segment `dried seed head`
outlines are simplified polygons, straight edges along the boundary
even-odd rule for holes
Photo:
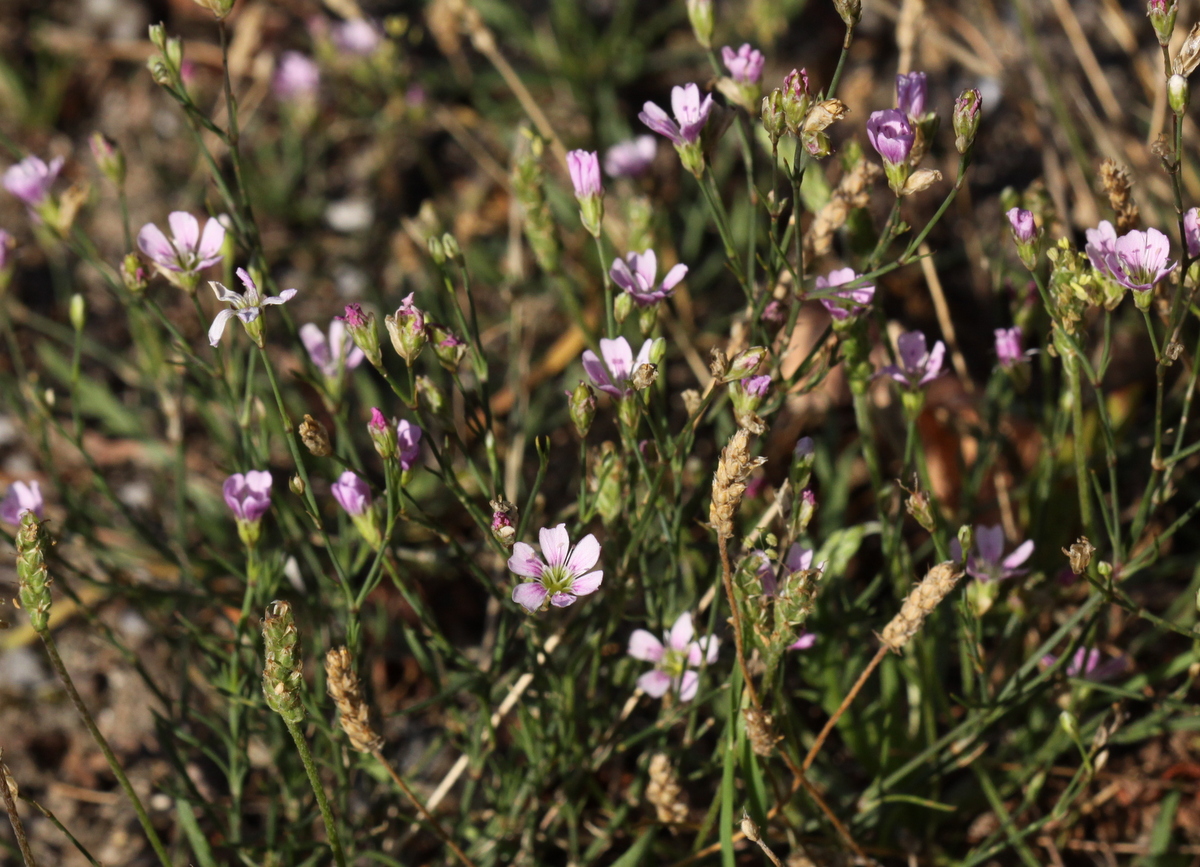
[[[810,133],[823,131],[835,122],[843,118],[848,111],[847,105],[836,98],[830,98],[819,102],[811,107],[804,121],[802,132]]]
[[[963,574],[959,565],[951,561],[946,561],[933,566],[923,579],[910,593],[904,602],[899,613],[885,627],[880,636],[881,641],[893,651],[899,652],[920,629],[925,619],[954,587]]]
[[[309,414],[305,414],[304,418],[299,427],[299,434],[302,442],[312,455],[319,457],[325,457],[332,453],[331,443],[327,430],[323,424],[315,419]]]
[[[694,416],[700,408],[702,401],[702,395],[698,390],[692,389],[687,389],[682,392],[680,396],[683,401],[685,409],[689,416]]]
[[[749,841],[757,843],[761,840],[761,834],[758,826],[744,809],[740,825],[742,832]]]
[[[844,226],[851,212],[856,209],[867,207],[872,189],[883,173],[882,166],[861,157],[851,170],[843,175],[829,201],[816,213],[806,237],[806,256],[811,259],[831,252],[834,234]]]
[[[743,711],[745,719],[747,736],[755,754],[764,757],[772,755],[775,749],[775,744],[782,738],[773,732],[773,715],[754,707],[749,707]]]
[[[1081,536],[1078,540],[1069,547],[1061,549],[1064,554],[1068,556],[1071,570],[1076,575],[1082,574],[1090,565],[1095,548],[1086,537]]]
[[[668,824],[685,822],[688,816],[688,805],[669,759],[664,753],[657,753],[651,757],[649,769],[650,781],[646,788],[645,799],[655,807],[658,821]]]
[[[644,390],[652,386],[658,377],[658,369],[656,364],[645,363],[639,366],[635,371],[631,380],[634,389],[640,391]]]
[[[1138,226],[1140,218],[1138,206],[1132,199],[1130,194],[1132,183],[1128,170],[1110,158],[1101,163],[1099,175],[1101,187],[1116,215],[1116,229],[1118,233],[1125,233]]]
[[[263,634],[265,649],[265,664],[262,681],[264,696],[269,707],[290,723],[300,722],[305,714],[301,694],[303,678],[297,631],[289,604],[283,600],[270,603],[263,624]]]
[[[368,707],[364,698],[361,683],[354,671],[349,651],[345,646],[329,650],[325,660],[328,693],[335,703],[339,712],[339,722],[355,750],[367,753],[377,752],[383,745],[383,740],[371,727]]]
[[[922,192],[943,179],[940,171],[932,169],[918,169],[910,174],[901,191],[901,196],[907,196]]]
[[[3,761],[3,750],[0,750],[0,785],[5,785],[13,801],[17,800],[19,796],[19,788],[8,767]]]
[[[729,367],[729,360],[723,349],[719,347],[713,347],[710,354],[710,371],[715,378],[723,381],[726,377]]]
[[[766,457],[750,458],[748,451],[749,432],[740,428],[730,440],[722,452],[714,478],[710,511],[710,524],[717,533],[718,538],[730,538],[733,534],[733,517],[741,502],[746,486],[746,481],[752,471],[766,462]]]

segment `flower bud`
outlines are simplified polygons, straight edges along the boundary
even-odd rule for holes
[[[977,89],[964,90],[955,103],[952,124],[956,136],[955,143],[956,148],[960,154],[966,154],[972,147],[979,128],[982,93]]]
[[[756,843],[761,840],[760,831],[758,826],[745,810],[740,824],[742,832],[747,839]]]
[[[411,303],[415,293],[410,293],[393,314],[385,316],[385,325],[395,350],[410,367],[423,350],[427,340],[424,313]]]
[[[515,542],[516,529],[511,512],[515,512],[515,507],[501,498],[490,502],[493,509],[491,528],[492,536],[506,549],[511,550]]]
[[[328,431],[322,423],[316,420],[309,414],[305,414],[298,430],[302,442],[311,454],[318,457],[324,457],[332,454],[332,449]]]
[[[226,18],[230,13],[234,4],[234,0],[193,0],[197,5],[207,10],[211,13],[219,20]]]
[[[752,376],[768,353],[766,347],[754,346],[740,352],[730,361],[728,370],[724,378],[726,382],[737,379],[742,379]]]
[[[51,581],[45,562],[45,548],[49,542],[41,521],[32,510],[26,510],[21,516],[15,541],[17,553],[16,568],[19,585],[19,598],[21,606],[28,614],[32,627],[40,634],[48,628],[49,614],[52,603],[50,588]]]
[[[711,48],[714,23],[713,5],[712,0],[687,0],[686,4],[688,16],[697,42],[705,49]]]
[[[336,317],[345,324],[346,330],[357,347],[361,350],[372,365],[378,369],[382,367],[382,356],[374,312],[364,312],[359,304],[355,303],[346,306],[344,316]]]
[[[167,64],[171,70],[173,79],[178,80],[183,61],[183,47],[181,39],[177,37],[170,37],[166,41],[163,51],[163,55]]]
[[[165,45],[166,35],[164,23],[160,23],[155,24],[151,24],[148,29],[148,39],[160,52],[165,51]]]
[[[430,412],[437,416],[443,415],[446,410],[446,398],[441,390],[429,377],[422,375],[417,377],[415,381],[417,393],[424,401]]]
[[[618,325],[623,324],[632,309],[633,303],[633,296],[626,292],[622,292],[614,299],[613,306],[613,313],[615,321]]]
[[[119,186],[124,182],[126,169],[124,156],[120,149],[109,139],[99,132],[94,132],[89,139],[89,144],[94,157],[102,174],[115,185]]]
[[[784,98],[783,91],[779,88],[775,88],[771,93],[763,98],[761,104],[761,117],[763,125],[774,148],[787,130],[787,125],[784,110]]]
[[[573,185],[575,196],[580,207],[579,213],[582,225],[595,239],[601,236],[604,209],[603,204],[604,191],[601,182],[601,172],[597,153],[581,150],[574,150],[567,154],[568,169]]]
[[[852,29],[857,26],[861,18],[861,13],[862,5],[861,0],[834,0],[835,8],[847,27]]]
[[[146,275],[139,258],[136,253],[129,253],[124,257],[120,270],[122,281],[129,292],[136,296],[144,292],[147,286]]]
[[[303,677],[298,635],[289,603],[275,600],[268,608],[263,623],[263,635],[265,651],[265,664],[262,680],[263,691],[268,706],[286,721],[293,724],[302,721],[305,715],[302,699]]]
[[[971,549],[973,542],[973,529],[971,525],[962,525],[957,535],[963,556],[964,560]]]
[[[398,453],[398,444],[397,431],[395,425],[389,422],[378,408],[371,408],[371,418],[367,424],[368,433],[374,445],[375,449],[382,459],[386,461],[394,459]]]
[[[797,536],[805,533],[815,513],[817,503],[811,489],[805,489],[797,501],[796,514],[794,525]]]
[[[300,475],[293,475],[289,480],[289,490],[295,495],[303,497],[306,492],[306,484]]]
[[[439,324],[431,323],[429,329],[433,350],[439,362],[443,368],[453,373],[457,371],[460,363],[466,352],[467,346],[465,342],[456,335],[448,328]]]
[[[446,256],[443,244],[440,238],[431,235],[427,240],[427,247],[430,255],[435,264],[442,267],[446,261]]]
[[[577,386],[570,394],[568,405],[570,417],[580,437],[585,439],[593,421],[596,410],[596,401],[594,391],[586,381],[580,380]]]
[[[1059,720],[1059,724],[1065,733],[1074,740],[1079,740],[1078,722],[1076,716],[1070,711],[1065,709],[1060,713]]]
[[[463,258],[462,250],[455,237],[447,231],[442,238],[442,245],[446,258],[458,264],[462,264]]]
[[[735,418],[740,426],[760,434],[765,427],[761,419],[757,417],[757,412],[770,388],[772,378],[768,375],[755,375],[730,383],[730,397]]]
[[[793,134],[799,136],[802,128],[805,124],[812,102],[812,98],[806,69],[794,69],[785,77],[782,95],[782,106],[787,130]]]
[[[82,332],[86,322],[86,303],[84,298],[79,292],[72,295],[69,304],[69,319],[73,328],[77,332]]]
[[[1147,15],[1155,31],[1159,44],[1164,48],[1169,45],[1176,21],[1178,9],[1177,0],[1148,0],[1147,7]]]
[[[1041,249],[1041,230],[1036,224],[1033,213],[1014,206],[1006,214],[1017,246],[1018,254],[1025,267],[1031,271],[1036,267]]]
[[[1175,114],[1181,116],[1185,113],[1189,103],[1190,90],[1187,77],[1174,73],[1168,80],[1168,103]]]
[[[922,528],[931,533],[936,529],[936,522],[933,513],[928,492],[914,489],[909,495],[905,502],[906,511],[915,519]]]
[[[593,462],[593,469],[588,481],[589,487],[596,495],[596,508],[606,526],[610,526],[622,515],[624,506],[624,483],[625,469],[623,461],[612,443],[606,441],[601,447],[599,454]]]

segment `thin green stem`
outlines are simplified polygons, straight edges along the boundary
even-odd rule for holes
[[[285,724],[298,750],[323,819],[336,864],[340,867],[346,867],[347,863],[341,841],[337,823],[332,812],[309,747],[297,724],[284,718]]]
[[[39,633],[51,662],[79,715],[103,754],[112,772],[131,803],[149,841],[163,867],[173,867],[172,861],[156,831],[141,801],[108,743],[98,728],[93,718],[75,687],[57,648],[56,643],[49,629],[43,629]]]

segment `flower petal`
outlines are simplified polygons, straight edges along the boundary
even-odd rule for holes
[[[214,319],[208,332],[209,341],[212,346],[217,346],[225,329],[227,322],[234,314],[233,310],[227,308],[219,312]]]
[[[137,237],[137,243],[140,250],[157,264],[169,267],[175,270],[177,266],[173,267],[176,257],[174,249],[162,231],[155,224],[147,223],[140,230]]]
[[[182,211],[176,211],[168,214],[168,222],[172,232],[176,248],[181,251],[195,252],[200,239],[200,231],[198,221],[192,214]]]
[[[198,256],[204,261],[208,261],[220,258],[221,248],[224,242],[226,230],[216,218],[210,218],[206,223],[196,251]]]
[[[326,375],[330,375],[331,358],[330,347],[325,335],[318,326],[312,323],[307,323],[299,329],[298,334],[314,365],[321,369]]]
[[[603,572],[598,570],[580,577],[571,583],[571,592],[579,596],[589,595],[597,590],[602,582]]]
[[[694,635],[692,616],[690,612],[684,611],[676,620],[672,627],[668,636],[668,644],[672,649],[681,650],[685,649],[691,641]]]
[[[682,701],[690,701],[695,698],[698,691],[699,681],[699,676],[697,672],[688,670],[684,672],[680,680],[678,688],[679,696]]]
[[[1003,528],[999,525],[992,526],[975,526],[975,547],[981,559],[994,564],[1000,563],[1003,554],[1004,540]]]
[[[582,575],[594,567],[599,559],[601,547],[593,534],[588,534],[576,544],[567,561],[566,566],[569,573],[575,576]]]
[[[662,643],[651,633],[644,629],[637,629],[631,634],[626,654],[638,660],[657,663],[662,657],[665,651]]]
[[[671,677],[661,670],[655,669],[640,676],[637,681],[637,686],[645,693],[654,698],[660,698],[667,692],[671,685]]]
[[[512,591],[512,600],[532,613],[540,609],[547,595],[546,589],[539,582],[530,582],[517,585]]]
[[[575,594],[568,592],[559,592],[552,595],[550,602],[553,606],[561,608],[567,607],[573,604],[577,599]]]
[[[532,546],[524,542],[518,542],[514,545],[512,554],[507,563],[509,570],[523,577],[539,578],[544,570],[545,565]]]
[[[1031,540],[1026,540],[1007,556],[1003,560],[1001,564],[1005,569],[1015,569],[1025,562],[1031,555],[1034,549],[1034,542]]]
[[[294,288],[290,288],[282,291],[278,296],[268,296],[261,301],[261,305],[280,305],[286,302],[295,296],[298,290]]]
[[[660,288],[664,291],[668,291],[674,288],[678,283],[682,281],[688,272],[688,266],[681,263],[672,267],[664,277]]]
[[[566,562],[570,549],[570,541],[564,522],[552,528],[542,528],[539,533],[539,541],[543,556],[548,566],[553,567],[561,566]]]
[[[652,130],[667,138],[676,144],[686,144],[679,127],[661,107],[654,103],[647,101],[643,107],[643,111],[639,113],[638,118],[642,123]]]

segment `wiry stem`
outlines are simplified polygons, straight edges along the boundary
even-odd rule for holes
[[[840,705],[821,730],[802,763],[801,769],[804,773],[810,768],[828,736],[841,717],[847,710],[866,683],[870,676],[882,661],[888,650],[888,646],[881,646],[844,698]]]
[[[454,841],[438,820],[427,808],[383,755],[380,749],[376,749],[371,754],[383,767],[397,786],[426,821],[435,833],[454,853],[466,867],[476,867],[470,859]]]
[[[283,719],[299,752],[322,816],[336,864],[340,867],[348,867],[340,838],[340,834],[310,750],[297,724],[287,719]]]
[[[3,762],[3,750],[0,750],[0,791],[2,791],[6,811],[13,829],[21,855],[27,867],[37,867],[37,863],[30,848],[23,824],[17,811],[14,796],[8,785],[7,769]]]
[[[731,610],[731,618],[733,623],[735,636],[735,647],[738,660],[752,705],[756,708],[760,707],[760,701],[748,668],[745,657],[743,637],[743,628],[740,611],[735,594],[732,579],[733,572],[727,544],[727,537],[718,534],[718,543],[722,566],[722,580]]]

